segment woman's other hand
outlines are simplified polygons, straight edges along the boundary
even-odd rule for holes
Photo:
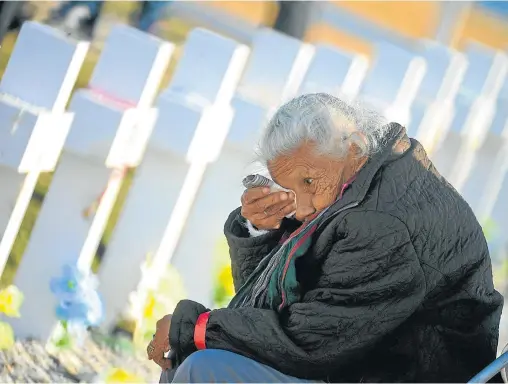
[[[164,354],[170,351],[169,332],[171,324],[171,315],[167,315],[157,321],[156,327],[156,331],[154,335],[147,348],[148,359],[153,361],[157,364],[164,370],[171,368],[171,360],[166,358],[165,358]]]
[[[294,194],[290,192],[285,192],[281,191],[270,193],[270,189],[266,187],[258,187],[247,189],[243,194],[241,200],[242,205],[241,214],[247,220],[258,229],[265,230],[276,229],[280,228],[282,219],[296,210],[296,206]]]

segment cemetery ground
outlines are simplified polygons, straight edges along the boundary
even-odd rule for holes
[[[154,363],[146,361],[144,351],[136,351],[127,337],[108,336],[93,331],[82,348],[76,348],[48,353],[41,342],[34,340],[17,341],[11,349],[0,351],[0,383],[17,382],[93,382],[98,375],[102,375],[114,368],[122,368],[141,379],[150,382],[158,381],[158,370]],[[4,287],[12,283],[21,258],[52,178],[52,174],[47,173],[41,175],[0,281],[0,287]],[[96,37],[89,50],[74,89],[86,87],[105,39],[113,23],[127,22],[130,12],[138,5],[134,2],[106,2],[102,15],[97,28]],[[160,23],[160,36],[173,42],[178,46],[159,88],[166,88],[178,58],[179,46],[184,42],[190,26],[181,20],[167,19]],[[94,260],[93,268],[96,272],[128,192],[131,180],[135,170],[130,170],[126,176],[120,193]],[[0,52],[0,77],[3,73],[16,40],[16,34],[12,33],[4,39]],[[33,2],[37,10],[35,20],[41,20],[47,15],[49,2]],[[118,381],[125,380],[129,382],[136,381],[134,377],[124,377],[120,374],[112,380]],[[127,336],[132,330],[132,324],[119,325],[126,330]]]

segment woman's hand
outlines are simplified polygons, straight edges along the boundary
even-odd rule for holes
[[[157,321],[156,326],[156,331],[154,335],[147,348],[148,359],[153,361],[157,364],[164,370],[171,369],[171,360],[166,358],[165,358],[164,354],[170,351],[169,333],[171,322],[171,315],[166,315],[161,319]]]
[[[252,223],[256,228],[265,230],[276,229],[280,228],[282,219],[296,210],[294,194],[290,192],[278,192],[270,193],[270,189],[266,187],[258,187],[247,189],[243,194],[241,200],[242,204],[241,215]]]

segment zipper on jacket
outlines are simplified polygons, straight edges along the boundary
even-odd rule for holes
[[[335,212],[330,216],[324,220],[321,224],[319,224],[317,229],[316,231],[320,229],[322,227],[328,224],[329,224],[329,222],[339,214],[345,211],[346,210],[353,208],[359,205],[360,203],[359,201],[355,201],[343,207]]]

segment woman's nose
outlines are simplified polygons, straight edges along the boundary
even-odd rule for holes
[[[303,205],[297,204],[297,209],[295,214],[295,218],[299,221],[305,221],[306,218],[311,215],[315,212],[315,209],[311,206],[307,205]]]

